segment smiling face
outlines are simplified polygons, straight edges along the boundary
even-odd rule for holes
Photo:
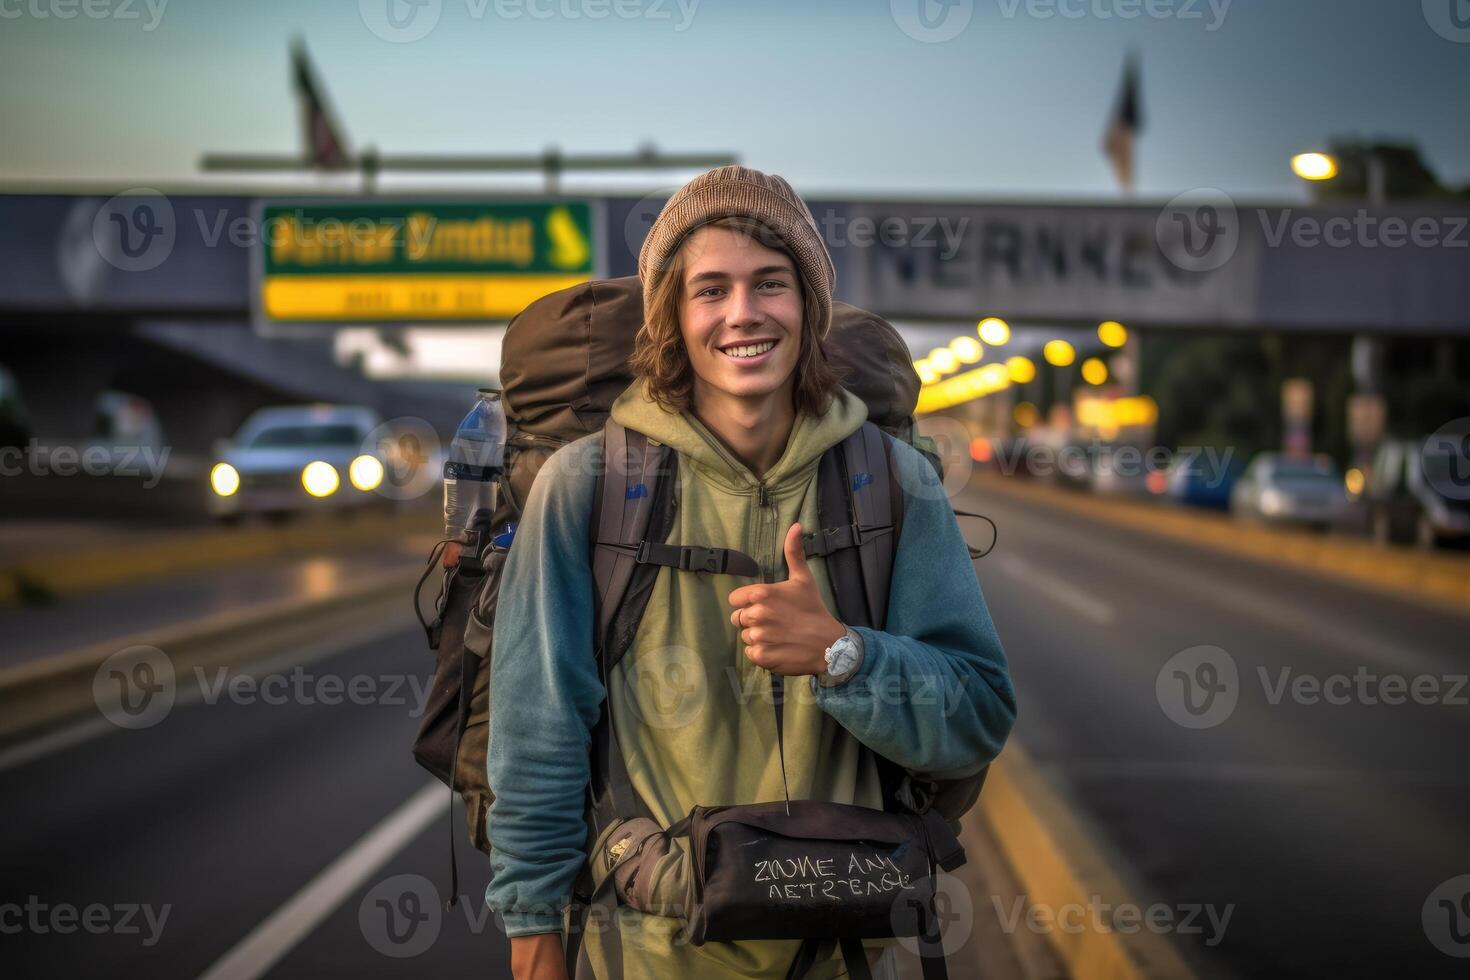
[[[694,397],[696,404],[717,393],[737,399],[760,401],[775,397],[790,399],[802,345],[803,305],[800,280],[793,260],[782,251],[765,246],[741,231],[723,227],[702,227],[690,235],[681,248],[679,311],[680,330],[694,375]]]

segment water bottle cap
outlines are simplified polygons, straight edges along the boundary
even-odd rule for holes
[[[502,397],[503,391],[501,388],[491,387],[481,387],[477,389],[479,395],[493,399],[498,399]]]

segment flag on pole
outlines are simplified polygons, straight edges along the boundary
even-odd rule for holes
[[[292,65],[293,85],[300,101],[305,153],[308,164],[323,169],[343,169],[351,166],[351,156],[341,130],[316,78],[304,45],[298,40],[292,44]]]
[[[1103,148],[1121,189],[1126,193],[1132,193],[1135,180],[1134,157],[1134,144],[1136,136],[1142,132],[1143,122],[1137,57],[1130,54],[1125,63],[1121,86],[1104,135]]]

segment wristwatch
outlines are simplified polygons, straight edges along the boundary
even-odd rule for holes
[[[824,654],[826,669],[814,679],[816,683],[826,687],[832,687],[842,684],[852,677],[862,665],[864,652],[862,638],[848,627],[846,632],[827,648]]]

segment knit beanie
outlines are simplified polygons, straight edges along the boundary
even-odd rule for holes
[[[735,164],[710,170],[689,181],[669,198],[645,239],[639,257],[639,274],[643,288],[645,320],[650,312],[650,297],[687,235],[703,224],[722,217],[743,216],[753,218],[771,230],[795,259],[806,290],[816,299],[820,312],[815,328],[818,337],[826,337],[831,321],[832,294],[835,286],[835,269],[811,211],[784,178]]]

